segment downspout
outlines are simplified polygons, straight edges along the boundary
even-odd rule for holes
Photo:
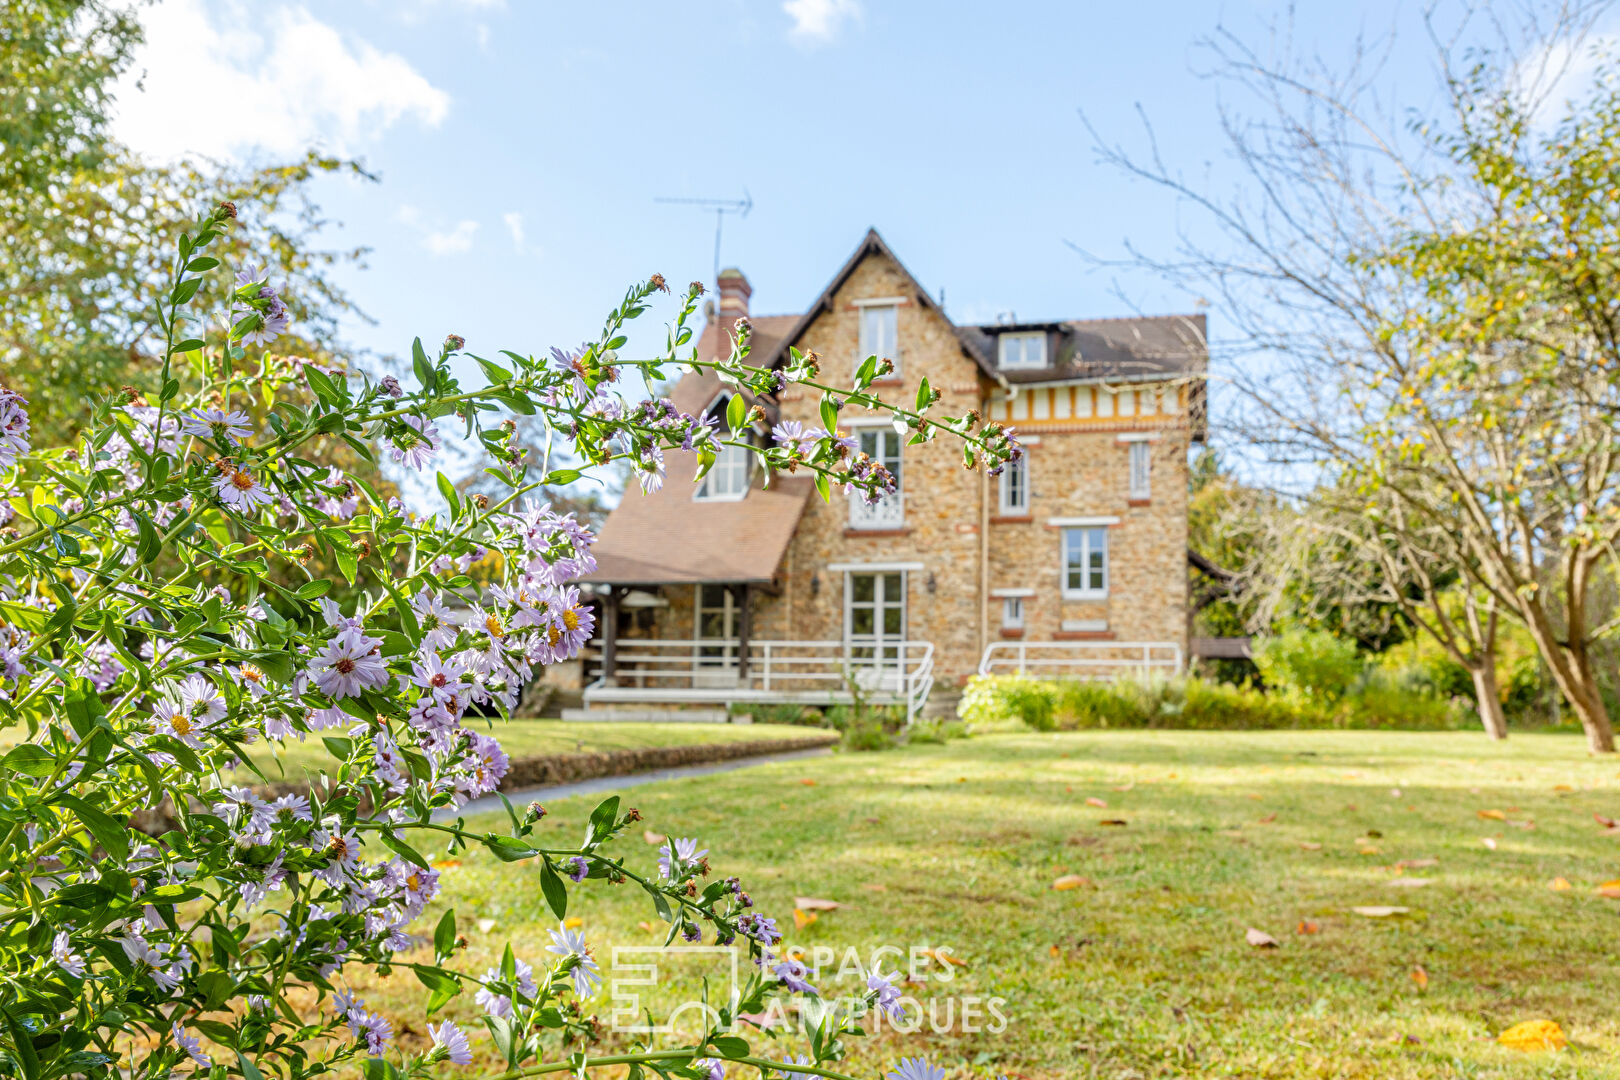
[[[982,464],[978,471],[980,476],[979,614],[978,656],[982,659],[989,644],[989,520],[990,476]],[[980,398],[980,412],[987,423],[990,418],[990,408],[993,397],[993,390],[987,389]],[[1010,384],[998,370],[992,374],[1002,390],[1010,394]]]

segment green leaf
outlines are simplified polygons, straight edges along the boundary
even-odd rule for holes
[[[512,373],[499,365],[479,357],[474,357],[476,361],[491,384],[499,384],[508,382],[513,378]]]
[[[205,343],[202,339],[192,339],[184,340],[173,345],[170,349],[171,354],[195,351],[203,348]]]
[[[262,1075],[252,1060],[241,1052],[237,1051],[237,1058],[244,1080],[263,1080]]]
[[[499,859],[506,862],[522,861],[533,857],[538,853],[536,849],[523,842],[510,837],[488,834],[484,840],[485,846]]]
[[[41,778],[50,776],[55,768],[56,758],[42,746],[26,743],[15,747],[0,760],[0,769],[12,773],[18,773]]]
[[[817,491],[826,503],[830,503],[831,499],[830,483],[826,474],[821,472],[817,472],[814,477],[814,483]]]
[[[414,864],[424,869],[430,868],[429,862],[413,848],[402,840],[395,836],[389,830],[383,829],[379,834],[383,843],[397,854]]]
[[[295,595],[301,600],[310,601],[320,598],[330,591],[331,585],[330,579],[318,579],[307,583],[296,590]]]
[[[184,280],[178,283],[171,292],[171,302],[177,306],[189,302],[197,293],[205,279],[198,277]]]
[[[219,260],[215,258],[205,256],[191,260],[185,267],[185,271],[190,272],[199,273],[216,268],[219,264]]]
[[[341,404],[344,396],[332,379],[312,365],[304,365],[304,372],[306,380],[318,399],[329,405],[335,406]]]
[[[130,851],[127,828],[110,815],[88,804],[78,797],[65,795],[57,798],[57,802],[70,808],[114,861],[121,863],[127,860]]]
[[[211,969],[198,976],[197,985],[205,997],[204,1008],[209,1010],[216,1009],[225,1003],[237,990],[237,981],[225,971],[217,969]],[[210,1034],[211,1038],[228,1043],[234,1039],[234,1033],[227,1026],[225,1038]]]
[[[565,918],[567,906],[567,890],[548,858],[541,865],[541,888],[548,905],[559,920]]]
[[[161,539],[151,520],[144,514],[138,511],[131,511],[137,526],[138,540],[136,549],[137,559],[141,564],[147,564],[155,560],[161,552]]]
[[[453,908],[444,913],[436,926],[434,934],[434,940],[436,955],[442,958],[448,958],[454,951],[457,933],[455,913]]]
[[[436,484],[439,491],[449,505],[451,510],[452,517],[459,516],[460,506],[460,500],[453,483],[440,471],[436,475]]]
[[[838,410],[830,396],[824,396],[820,403],[820,415],[824,426],[830,434],[836,434],[838,418]]]
[[[8,1009],[4,1015],[12,1037],[11,1041],[25,1080],[40,1080],[40,1063],[32,1043],[31,1035]]]
[[[335,558],[339,568],[348,582],[352,585],[355,581],[358,567],[358,558],[354,552],[341,549],[335,549]]]
[[[413,340],[412,350],[414,371],[424,390],[431,393],[435,387],[436,372],[428,359],[419,337]]]
[[[921,381],[917,393],[915,407],[916,411],[920,412],[924,410],[931,404],[932,398],[929,380],[924,376]]]
[[[36,633],[44,629],[50,618],[49,613],[30,605],[9,601],[0,601],[0,620],[3,624]]]
[[[346,761],[353,752],[353,741],[347,737],[330,736],[322,738],[322,742],[330,755],[340,761]]]
[[[728,427],[733,434],[740,432],[747,415],[748,407],[746,402],[741,394],[733,394],[728,403],[726,413]]]
[[[593,811],[589,819],[585,844],[599,843],[610,834],[617,820],[621,798],[615,794],[601,802]]]
[[[750,1047],[747,1041],[739,1037],[733,1036],[717,1035],[709,1040],[709,1044],[723,1057],[734,1059],[750,1056]]]

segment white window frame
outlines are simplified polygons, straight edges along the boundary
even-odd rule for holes
[[[1023,596],[1005,596],[1003,600],[1002,630],[1023,630],[1025,625],[1024,602]]]
[[[858,669],[854,677],[868,688],[896,689],[909,661],[905,645],[908,640],[910,570],[886,568],[876,570],[864,568],[845,572],[843,630],[847,661]],[[858,603],[863,607],[870,607],[873,614],[873,633],[864,635],[855,635],[853,625],[856,606],[854,578],[858,575],[873,577],[873,601]],[[897,608],[900,614],[900,629],[897,636],[891,636],[883,628],[883,614],[887,608]],[[897,578],[898,597],[891,597],[883,580],[891,575]],[[856,650],[870,650],[870,656],[855,657]]]
[[[1082,600],[1104,599],[1108,596],[1110,575],[1109,530],[1106,526],[1064,527],[1061,536],[1061,576],[1062,594],[1065,599]],[[1083,583],[1089,582],[1091,575],[1091,555],[1099,549],[1095,545],[1100,537],[1101,555],[1101,588],[1084,584],[1078,589],[1070,585],[1071,553],[1075,544],[1079,545],[1081,578]]]
[[[1133,500],[1151,500],[1151,442],[1144,440],[1128,442],[1129,498]]]
[[[878,448],[888,439],[894,439],[895,453],[891,470],[896,482],[896,490],[874,505],[868,506],[859,490],[850,489],[848,497],[848,526],[853,529],[884,530],[903,528],[905,524],[904,489],[903,469],[905,437],[894,431],[892,423],[881,421],[872,423],[851,423],[850,429],[857,442],[857,451],[864,450],[864,435],[872,432],[876,436]],[[891,461],[880,454],[870,454],[874,459],[888,467]]]
[[[694,501],[710,501],[721,502],[740,501],[746,497],[751,485],[753,454],[742,447],[719,446],[715,461],[693,494]],[[726,406],[733,395],[723,392],[718,394],[702,414],[705,418],[712,415],[720,417],[722,429],[726,423]],[[746,428],[740,435],[746,442],[749,434]],[[731,437],[736,433],[728,433],[727,437]]]
[[[1031,516],[1031,511],[1028,457],[1027,452],[1017,460],[1010,462],[1004,467],[998,478],[998,516]]]
[[[859,329],[859,349],[853,366],[857,370],[867,357],[875,355],[879,360],[890,359],[895,369],[888,378],[898,377],[900,373],[900,351],[898,341],[898,319],[899,305],[892,302],[862,304],[858,307]],[[874,329],[869,320],[886,312],[892,327],[892,335],[889,341],[874,340]]]
[[[1033,370],[1047,367],[1047,334],[1043,331],[1027,332],[1009,332],[1000,334],[998,340],[998,367],[1003,370]]]

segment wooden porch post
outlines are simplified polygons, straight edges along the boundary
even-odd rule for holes
[[[619,604],[619,586],[610,585],[604,601],[602,636],[603,643],[602,670],[602,681],[604,686],[616,686],[616,639]]]
[[[744,583],[734,588],[734,594],[737,598],[738,610],[737,626],[738,630],[738,661],[737,666],[739,682],[746,683],[749,678],[749,644],[751,615],[750,610],[750,586]]]

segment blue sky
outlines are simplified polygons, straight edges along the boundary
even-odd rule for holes
[[[750,275],[756,313],[803,311],[872,224],[958,321],[1105,315],[1190,310],[1196,301],[1145,277],[1092,271],[1064,242],[1114,256],[1127,239],[1150,252],[1169,253],[1185,208],[1100,163],[1078,115],[1083,108],[1105,134],[1141,146],[1141,107],[1171,163],[1220,187],[1236,179],[1222,153],[1212,84],[1198,76],[1197,40],[1222,24],[1255,41],[1286,11],[1279,1],[997,3],[895,0],[723,0],[693,4],[524,2],[520,0],[340,0],[312,5],[165,0],[149,11],[144,92],[125,87],[117,130],[140,150],[159,157],[201,152],[247,160],[276,158],[311,143],[358,156],[383,177],[379,185],[328,182],[319,194],[345,242],[371,245],[370,269],[344,275],[360,305],[379,321],[349,329],[355,344],[388,353],[456,331],[477,351],[536,351],[588,337],[627,284],[655,270],[678,282],[711,276],[714,216],[656,197],[753,197],[752,214],[727,220],[722,260]],[[1306,4],[1295,19],[1296,46],[1337,57],[1355,34],[1406,28],[1389,78],[1427,94],[1433,78],[1411,4]]]

